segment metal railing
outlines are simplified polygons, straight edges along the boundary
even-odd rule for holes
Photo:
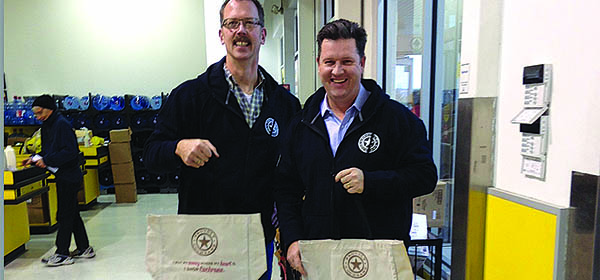
[[[442,280],[442,251],[443,239],[439,238],[440,239],[434,239],[412,240],[406,244],[407,251],[408,255],[411,260],[411,264],[413,267],[413,271],[415,278],[419,277],[430,280]],[[428,254],[424,255],[419,253],[419,247],[428,247]],[[414,248],[414,250],[410,250],[410,248]]]

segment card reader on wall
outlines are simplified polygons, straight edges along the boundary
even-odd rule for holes
[[[552,76],[552,65],[548,64],[541,64],[537,65],[527,66],[523,68],[523,78],[522,82],[524,87],[523,109],[510,121],[514,124],[519,124],[521,135],[521,148],[520,153],[522,157],[521,173],[533,178],[544,180],[545,176],[545,171],[549,126],[548,127],[549,117],[547,111],[550,105],[551,80]]]
[[[525,87],[524,105],[526,108],[547,106],[550,102],[550,91],[552,72],[552,64],[540,64],[538,65],[528,66],[524,67],[523,74],[523,84]]]
[[[521,142],[521,154],[526,156],[539,157],[546,155],[547,151],[548,127],[548,116],[542,116],[532,124],[520,124],[520,132],[522,133]]]
[[[541,116],[545,114],[548,109],[550,101],[550,88],[552,72],[552,64],[540,64],[538,65],[527,66],[523,68],[523,84],[525,88],[524,91],[523,108],[518,115],[513,118],[511,122],[514,124],[521,124],[521,132],[523,132],[524,126],[531,125],[538,121]]]
[[[529,156],[538,157],[542,156],[546,154],[547,146],[548,120],[550,116],[543,115],[547,110],[546,106],[541,108],[524,108],[512,121],[513,124],[519,124],[522,135],[521,140],[521,154]]]

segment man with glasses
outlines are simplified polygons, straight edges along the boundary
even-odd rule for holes
[[[172,91],[159,115],[155,130],[145,144],[144,162],[149,171],[162,173],[173,172],[181,165],[178,214],[241,214],[260,213],[267,247],[271,246],[275,231],[271,222],[274,206],[272,193],[275,168],[278,161],[281,135],[289,120],[300,108],[299,101],[281,86],[258,64],[260,47],[265,43],[264,10],[257,0],[226,0],[220,10],[221,27],[219,31],[221,42],[226,47],[226,56],[220,61],[210,66],[205,72],[195,79],[184,82]],[[270,279],[270,271],[260,279]],[[272,262],[268,259],[269,269]]]

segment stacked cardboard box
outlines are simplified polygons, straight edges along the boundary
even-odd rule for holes
[[[34,197],[29,201],[27,203],[29,219],[29,223],[32,224],[39,224],[47,222],[45,218],[44,211],[44,207],[42,199],[42,195],[39,195]]]
[[[444,227],[445,225],[447,213],[446,209],[448,204],[447,200],[448,198],[446,188],[447,182],[439,181],[436,187],[432,193],[423,196],[417,197],[413,199],[413,212],[419,214],[425,214],[427,217],[427,221],[428,227]]]
[[[110,138],[109,151],[116,197],[116,203],[133,203],[137,201],[137,191],[135,181],[134,169],[130,146],[131,136],[131,130],[129,129],[110,130]]]

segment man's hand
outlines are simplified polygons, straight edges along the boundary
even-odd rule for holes
[[[187,166],[198,168],[204,166],[212,156],[214,154],[218,159],[219,155],[216,149],[209,140],[203,139],[185,139],[178,142],[175,153],[178,155]]]
[[[304,269],[302,264],[301,259],[299,248],[298,241],[294,241],[288,248],[287,255],[287,260],[291,267],[301,273],[301,274],[305,276],[307,275]]]
[[[361,194],[364,190],[364,174],[362,170],[354,167],[346,169],[339,172],[335,177],[335,182],[341,182],[348,193],[352,194],[356,193]]]

